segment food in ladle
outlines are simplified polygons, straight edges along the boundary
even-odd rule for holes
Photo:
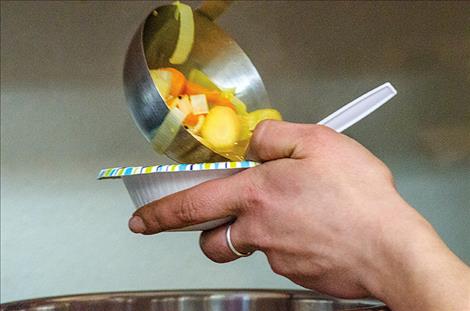
[[[215,150],[222,152],[230,152],[235,144],[239,140],[240,130],[240,118],[233,109],[225,106],[215,106],[210,110],[202,127],[201,132],[202,138]]]
[[[194,34],[195,30],[194,21],[192,9],[189,5],[184,4],[178,1],[177,1],[172,4],[176,6],[175,17],[179,22],[180,26],[176,46],[172,56],[170,57],[169,62],[172,64],[183,64],[187,59],[191,51],[193,45],[194,39]]]
[[[247,114],[246,119],[247,117],[248,127],[249,131],[253,131],[259,123],[260,122],[264,120],[270,119],[275,120],[282,120],[282,117],[278,110],[272,109],[259,109]]]
[[[201,70],[193,69],[189,74],[189,79],[185,78],[184,74],[174,68],[162,68],[158,69],[151,69],[150,73],[155,85],[170,109],[181,115],[182,125],[185,127],[203,143],[215,151],[232,160],[239,160],[243,159],[250,138],[257,124],[263,120],[269,119],[282,120],[281,114],[276,109],[261,109],[249,112],[245,104],[235,96],[235,89],[221,89],[206,75]]]

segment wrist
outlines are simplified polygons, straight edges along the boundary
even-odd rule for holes
[[[382,222],[374,243],[376,247],[374,259],[369,265],[370,269],[365,282],[367,288],[373,296],[385,302],[393,311],[408,310],[460,310],[465,309],[465,304],[470,304],[470,275],[469,268],[456,257],[446,246],[439,237],[430,224],[405,202],[400,198],[393,210]]]

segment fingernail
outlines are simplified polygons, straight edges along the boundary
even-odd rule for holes
[[[248,147],[248,149],[246,153],[246,160],[252,161],[256,161],[256,157],[255,157],[254,153],[250,147]]]
[[[146,227],[141,217],[137,216],[133,216],[129,221],[129,228],[132,232],[137,233],[143,233],[146,231]]]

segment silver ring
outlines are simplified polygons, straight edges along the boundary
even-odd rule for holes
[[[246,257],[251,255],[252,253],[253,252],[242,253],[235,249],[235,248],[231,240],[231,224],[229,224],[226,229],[226,238],[227,244],[232,253],[239,257]]]

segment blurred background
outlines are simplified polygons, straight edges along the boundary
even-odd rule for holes
[[[76,293],[126,290],[200,288],[294,288],[293,283],[272,273],[262,253],[225,265],[213,264],[198,249],[198,233],[169,233],[156,236],[131,235],[126,226],[134,207],[121,181],[96,181],[97,172],[104,167],[169,163],[168,159],[155,153],[137,129],[127,109],[122,86],[122,67],[127,45],[139,24],[152,9],[165,2],[149,1],[25,2],[1,1],[1,302],[36,297]],[[430,221],[452,250],[470,265],[470,8],[469,2],[319,2],[297,1],[237,1],[217,22],[236,40],[252,59],[264,80],[273,104],[289,121],[316,122],[346,103],[385,81],[393,83],[400,94],[391,102],[346,132],[369,148],[393,170],[399,190],[405,198]]]

